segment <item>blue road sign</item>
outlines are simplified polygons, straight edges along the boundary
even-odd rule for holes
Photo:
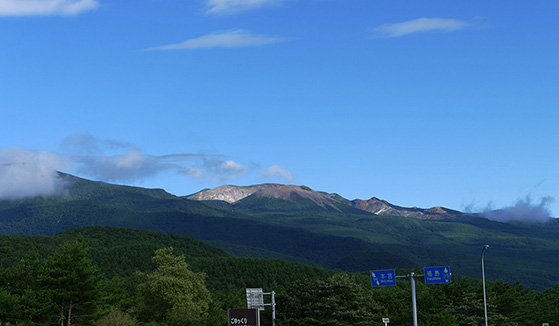
[[[396,285],[396,279],[395,270],[391,269],[393,270],[383,270],[371,271],[372,286],[376,287],[377,286],[391,286]]]
[[[430,284],[451,283],[451,277],[450,268],[447,266],[443,266],[441,267],[428,267],[424,268],[424,274],[425,284]]]

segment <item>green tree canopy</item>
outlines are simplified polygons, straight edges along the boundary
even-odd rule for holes
[[[157,266],[155,270],[137,274],[141,282],[139,286],[140,297],[139,308],[139,317],[145,321],[163,322],[172,326],[205,325],[208,318],[211,301],[211,296],[204,283],[205,276],[200,273],[195,273],[190,270],[184,256],[177,256],[173,254],[173,248],[164,248],[156,251],[152,260]]]
[[[98,268],[93,265],[89,255],[89,248],[83,237],[80,234],[74,242],[63,244],[46,262],[44,271],[40,276],[39,280],[50,292],[51,299],[55,306],[54,318],[59,325],[64,326],[69,326],[73,324],[86,325],[91,324],[95,319],[99,317],[99,312],[98,308],[100,300],[101,281],[102,277]]]
[[[39,259],[38,255],[34,251],[13,266],[5,270],[0,276],[0,282],[1,286],[0,295],[0,321],[19,323],[32,325],[37,323],[46,322],[50,319],[50,312],[54,306],[51,299],[50,291],[42,286],[39,280],[41,274],[44,270],[44,261]]]
[[[323,280],[305,280],[296,282],[283,294],[278,296],[278,302],[279,320],[281,325],[300,326],[359,326],[370,325],[373,320],[378,319],[377,314],[381,308],[372,298],[369,292],[364,291],[362,287],[358,285],[352,277],[344,273],[340,273]]]

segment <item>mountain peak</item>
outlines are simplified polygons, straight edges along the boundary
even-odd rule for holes
[[[339,205],[343,198],[339,195],[320,192],[314,190],[307,186],[275,184],[259,184],[261,185],[243,186],[231,186],[233,185],[222,186],[212,189],[203,190],[186,198],[196,200],[221,200],[232,204],[236,204],[249,197],[254,201],[256,198],[275,199],[293,203],[302,201],[306,201],[311,206],[315,205],[323,209],[332,210],[342,212],[340,207],[347,207],[344,205]],[[304,206],[308,209],[309,206]]]
[[[206,189],[187,197],[189,199],[202,201],[215,200],[225,201],[231,204],[240,204],[241,201],[246,204],[244,199],[250,197],[252,205],[257,198],[278,199],[293,203],[303,201],[309,203],[304,206],[298,206],[296,207],[307,209],[313,205],[315,205],[322,209],[341,212],[345,212],[349,209],[357,209],[353,212],[361,211],[384,216],[401,216],[427,220],[448,220],[463,216],[463,213],[438,206],[427,209],[423,209],[416,207],[402,207],[394,205],[385,200],[374,197],[368,200],[357,199],[349,201],[338,195],[329,193],[316,191],[306,186],[275,184],[270,183],[247,186],[242,186],[226,185],[211,189]],[[264,208],[266,204],[260,203],[258,207]]]
[[[205,189],[199,192],[186,197],[189,199],[196,200],[218,200],[225,201],[229,203],[234,203],[247,197],[251,195],[257,191],[263,188],[274,188],[280,186],[279,184],[262,184],[260,185],[244,186],[226,185],[220,186],[216,188],[210,189]]]
[[[234,203],[254,194],[263,197],[278,199],[282,199],[292,201],[294,197],[298,196],[311,199],[317,197],[319,193],[306,186],[287,185],[268,183],[264,184],[247,186],[224,185],[216,188],[203,190],[187,197],[188,199],[197,200],[222,200],[230,203]]]

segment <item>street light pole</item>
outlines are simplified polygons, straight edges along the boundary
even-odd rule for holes
[[[413,326],[417,326],[418,325],[417,314],[416,293],[415,284],[415,278],[416,276],[414,272],[411,272],[409,276],[410,276],[411,283],[412,299],[412,304],[413,322]]]
[[[485,325],[488,326],[487,304],[486,297],[485,279],[484,266],[484,253],[487,248],[489,248],[489,245],[485,245],[482,250],[481,260],[482,274],[483,289],[484,305],[485,321]]]

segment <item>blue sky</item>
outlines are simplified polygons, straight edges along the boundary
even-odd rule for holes
[[[559,216],[559,202],[555,201],[559,184],[559,136],[557,132],[559,95],[559,3],[548,1],[509,1],[502,3],[484,1],[256,0],[0,0],[0,183],[0,197],[15,198],[31,195],[47,195],[58,188],[51,171],[59,170],[96,180],[164,189],[179,196],[225,184],[247,185],[266,182],[292,183],[342,195],[348,199],[377,197],[401,206],[440,207],[477,211],[515,206],[519,202],[546,209],[553,216]]]

